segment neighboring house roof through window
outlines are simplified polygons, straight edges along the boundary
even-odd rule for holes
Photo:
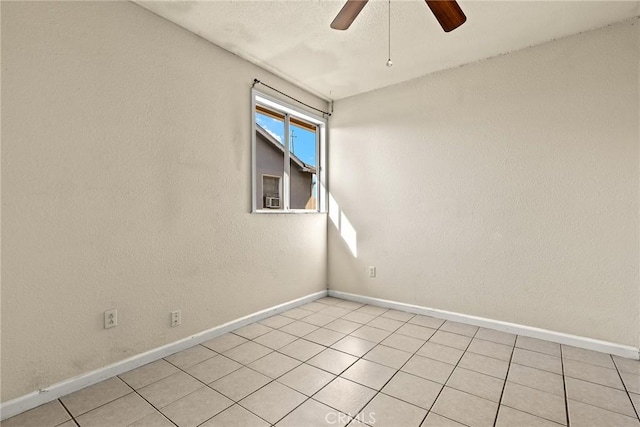
[[[257,123],[256,124],[256,130],[263,138],[274,146],[283,153],[285,150],[283,144],[274,138],[270,133]],[[292,161],[300,167],[300,171],[315,174],[317,169],[313,166],[305,163],[294,154],[290,152],[290,157]]]

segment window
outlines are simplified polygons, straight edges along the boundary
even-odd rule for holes
[[[259,92],[254,89],[252,95],[253,130],[252,135],[253,161],[253,184],[252,211],[261,213],[276,212],[326,212],[325,187],[325,175],[324,171],[326,123],[324,119],[281,102]]]
[[[263,207],[271,209],[279,209],[281,205],[280,201],[282,200],[281,193],[282,195],[281,186],[281,177],[279,176],[262,175],[262,187]]]

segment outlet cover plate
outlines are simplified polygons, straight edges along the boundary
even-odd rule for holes
[[[104,312],[104,328],[107,329],[112,328],[117,326],[118,322],[117,313],[117,309],[112,309]]]

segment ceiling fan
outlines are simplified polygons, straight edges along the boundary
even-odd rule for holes
[[[457,28],[467,20],[465,15],[455,0],[425,0],[427,4],[445,32],[449,32]],[[347,0],[346,4],[342,8],[331,24],[331,28],[339,30],[347,30],[369,0]]]

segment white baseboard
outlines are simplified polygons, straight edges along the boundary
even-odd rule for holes
[[[510,333],[549,341],[581,348],[615,355],[640,361],[640,349],[634,347],[573,335],[517,324],[457,313],[387,300],[338,291],[329,290],[328,294],[334,297],[372,305],[400,310],[473,325]]]
[[[323,297],[327,295],[328,291],[324,290],[254,313],[174,342],[95,370],[52,385],[42,389],[0,404],[0,420],[6,419],[86,387],[165,357],[214,338],[236,329]]]

